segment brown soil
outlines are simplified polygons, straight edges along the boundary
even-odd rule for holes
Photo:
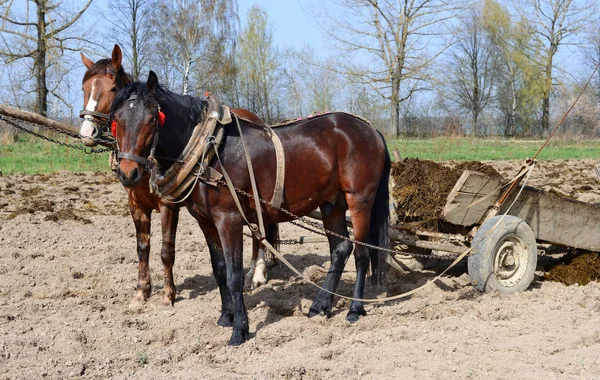
[[[475,292],[466,273],[447,276],[404,300],[366,307],[368,315],[352,326],[344,320],[348,303],[339,300],[330,319],[305,317],[316,291],[288,270],[278,266],[270,272],[270,284],[244,295],[250,322],[251,339],[242,346],[233,348],[225,346],[231,330],[216,326],[220,302],[205,242],[195,221],[183,210],[178,231],[175,276],[178,297],[174,307],[160,308],[161,276],[159,214],[154,215],[150,266],[154,285],[153,295],[142,309],[134,312],[127,307],[136,287],[137,265],[133,222],[128,214],[124,190],[111,174],[97,173],[74,174],[62,173],[41,176],[7,175],[0,177],[0,252],[0,379],[59,379],[83,377],[97,379],[223,379],[394,379],[593,379],[600,374],[600,284],[593,281],[584,286],[566,286],[561,283],[540,280],[546,269],[541,263],[531,290],[509,296]],[[545,189],[554,188],[581,200],[595,203],[600,201],[600,183],[594,178],[592,160],[541,162],[528,184]],[[322,281],[329,259],[325,244],[283,246],[284,256],[316,281]],[[390,295],[416,288],[435,276],[435,271],[425,271],[390,277]],[[349,260],[338,290],[351,295],[354,276],[353,260]],[[489,163],[507,179],[516,174],[522,163],[518,162]],[[281,239],[296,239],[307,232],[284,223]],[[79,218],[47,220],[63,210],[69,210]],[[557,261],[549,252],[539,262]],[[251,241],[245,241],[245,253],[249,253]],[[367,285],[367,296],[375,295]]]

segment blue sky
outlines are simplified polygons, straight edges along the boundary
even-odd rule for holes
[[[312,46],[317,54],[324,55],[325,51],[325,39],[320,28],[312,18],[309,13],[315,0],[239,0],[239,12],[242,29],[246,24],[246,18],[249,10],[255,4],[266,10],[270,22],[274,29],[273,34],[275,45],[281,48],[288,47],[299,49],[306,44]]]

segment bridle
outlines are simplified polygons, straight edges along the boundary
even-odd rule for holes
[[[111,120],[109,114],[100,112],[84,109],[79,112],[79,117],[85,119],[94,123],[99,127],[94,129],[94,131],[91,137],[94,139],[101,138],[110,138],[110,128]],[[117,75],[117,71],[109,64],[106,68],[106,74],[111,75]]]
[[[161,119],[159,116],[161,112],[160,104],[157,103],[157,117],[155,117],[154,135],[153,140],[151,147],[149,156],[146,158],[130,153],[126,152],[122,152],[119,147],[117,141],[117,154],[116,156],[118,161],[121,159],[125,159],[133,161],[143,165],[145,171],[151,171],[155,164],[154,155],[158,142],[161,123]],[[126,103],[130,101],[137,101],[137,94],[133,94],[124,102]],[[112,119],[110,123],[116,123],[116,120]],[[164,124],[164,118],[162,122]]]
[[[92,136],[95,139],[99,137],[106,137],[109,135],[110,131],[109,127],[110,123],[110,115],[105,113],[101,113],[96,111],[90,111],[85,109],[80,111],[79,117],[94,122],[99,127],[94,129]]]

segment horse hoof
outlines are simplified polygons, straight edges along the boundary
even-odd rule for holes
[[[218,325],[222,327],[232,327],[233,325],[233,314],[229,313],[222,313],[220,317],[217,322]]]
[[[165,295],[161,300],[160,302],[160,306],[163,307],[172,307],[174,303],[172,299],[169,297]]]
[[[331,304],[327,303],[325,303],[317,299],[316,299],[311,306],[309,310],[308,317],[311,318],[315,316],[320,315],[321,313],[327,317],[329,317],[332,309]]]
[[[144,305],[145,301],[144,297],[138,294],[130,301],[129,306],[128,306],[130,310],[140,310]]]
[[[323,312],[321,310],[311,307],[309,310],[308,317],[311,318],[319,315]]]
[[[248,336],[248,332],[237,331],[234,331],[228,343],[229,346],[238,346],[242,344],[247,340]]]
[[[355,323],[359,320],[361,316],[365,316],[367,315],[365,310],[363,309],[365,308],[362,308],[358,310],[353,310],[349,311],[346,317],[346,320],[351,323]]]

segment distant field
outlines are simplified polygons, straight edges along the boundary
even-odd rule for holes
[[[87,154],[82,151],[70,148],[36,138],[27,136],[22,138],[18,142],[9,144],[0,144],[0,171],[4,174],[9,174],[17,172],[32,174],[54,172],[64,170],[74,172],[97,171],[109,171],[108,160],[108,153],[94,154]],[[75,145],[81,145],[78,140],[63,137],[59,140],[65,142]]]
[[[488,139],[456,138],[451,137],[420,140],[414,139],[387,139],[390,152],[397,148],[401,158],[412,157],[437,161],[456,160],[460,161],[471,160],[494,160],[525,159],[534,155],[542,144],[544,140]],[[21,172],[30,174],[53,172],[63,170],[75,172],[94,171],[109,171],[108,162],[108,153],[98,154],[86,154],[81,151],[61,146],[33,137],[26,136],[20,138],[20,142],[8,144],[0,144],[0,172],[6,174]],[[554,140],[543,150],[539,157],[540,160],[597,158],[600,160],[600,140],[578,140],[568,141]],[[69,138],[65,141],[77,145],[77,140]]]
[[[411,157],[437,161],[456,160],[460,161],[473,160],[500,160],[525,159],[533,156],[546,140],[525,140],[496,138],[492,139],[454,138],[450,137],[421,140],[413,139],[388,139],[387,143],[391,153],[396,148],[402,158]],[[537,160],[573,159],[600,158],[600,140],[573,140],[569,141],[553,140],[542,150]]]

